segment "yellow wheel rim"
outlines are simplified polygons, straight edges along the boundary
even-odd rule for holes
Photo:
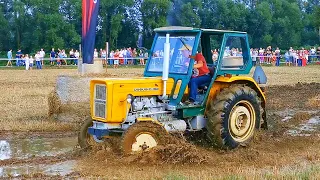
[[[152,135],[153,134],[146,132],[142,132],[144,133],[140,133],[135,137],[135,141],[132,145],[132,151],[134,152],[143,151],[154,147],[158,144],[156,140]]]
[[[234,105],[230,113],[229,118],[229,131],[233,139],[237,141],[238,142],[243,142],[249,139],[254,132],[256,115],[253,107],[251,103],[245,100],[241,101],[240,101],[235,105]]]

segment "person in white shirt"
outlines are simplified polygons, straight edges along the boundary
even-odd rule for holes
[[[75,58],[73,49],[72,48],[69,52],[69,57],[71,58]],[[69,64],[73,65],[75,60],[73,59],[71,59],[71,63]]]
[[[74,60],[74,64],[77,65],[78,65],[78,60],[80,56],[80,54],[77,49],[74,54],[74,55],[76,59]]]
[[[29,68],[31,71],[33,66],[34,60],[32,56],[31,57],[30,55],[29,62]]]
[[[42,69],[42,66],[40,53],[39,50],[35,56],[36,63],[37,69]]]
[[[25,56],[25,66],[26,70],[30,70],[29,69],[30,62],[29,57],[27,53]]]
[[[98,58],[98,54],[97,49],[94,49],[94,58]]]
[[[110,65],[114,65],[113,64],[114,59],[113,61],[114,56],[114,52],[113,49],[110,53],[109,57],[111,58],[108,60],[108,62]]]
[[[42,65],[44,65],[44,61],[45,53],[43,49],[44,48],[41,48],[40,53],[40,57]]]

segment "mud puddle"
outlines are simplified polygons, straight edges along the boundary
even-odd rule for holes
[[[314,134],[320,136],[320,133],[317,133],[318,130],[320,130],[320,116],[316,116],[311,118],[305,123],[303,123],[293,129],[288,130],[286,133],[287,134],[293,136],[310,136]]]
[[[307,111],[291,109],[287,109],[283,111],[278,111],[273,114],[277,115],[281,117],[281,122],[284,123],[291,125],[289,129],[284,133],[291,136],[307,136],[316,135],[320,136],[320,117],[319,115],[320,111],[315,110],[313,111]]]
[[[25,159],[33,157],[54,156],[68,152],[73,150],[72,149],[77,145],[77,139],[74,137],[68,137],[64,138],[45,138],[23,139],[0,140],[0,160],[17,159]]]
[[[15,166],[8,166],[0,167],[0,177],[15,177],[23,175],[42,174],[50,176],[58,175],[63,176],[67,175],[73,172],[73,167],[75,167],[76,161],[74,160],[71,160],[67,161],[51,164],[50,165],[46,164],[27,164]]]

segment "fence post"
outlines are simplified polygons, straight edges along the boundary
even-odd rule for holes
[[[109,48],[109,44],[110,43],[106,42],[106,57],[105,61],[106,67],[106,73],[107,71],[108,62]]]

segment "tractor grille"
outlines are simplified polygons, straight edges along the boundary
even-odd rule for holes
[[[101,84],[96,84],[95,87],[94,105],[94,115],[95,117],[106,118],[106,98],[107,94],[106,90],[106,86]]]

